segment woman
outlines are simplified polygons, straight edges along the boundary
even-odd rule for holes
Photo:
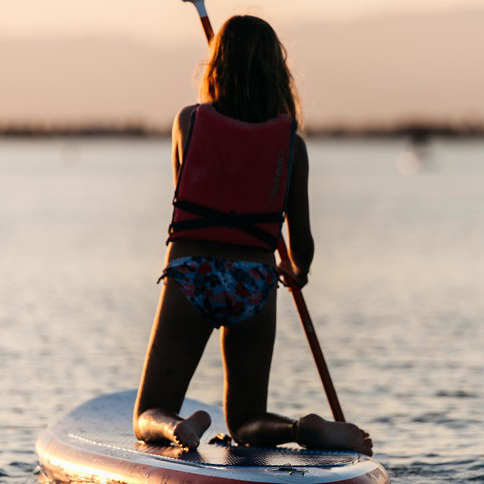
[[[274,254],[284,215],[287,220],[290,245],[291,268],[285,268],[302,288],[306,284],[314,250],[309,221],[308,192],[308,160],[305,144],[294,128],[298,112],[293,80],[286,64],[286,53],[272,28],[263,20],[250,16],[236,16],[227,21],[212,42],[210,59],[201,86],[201,97],[207,103],[182,109],[175,120],[173,130],[173,164],[176,189],[162,293],[156,315],[134,413],[134,430],[137,437],[147,442],[167,440],[187,449],[197,449],[201,436],[211,423],[209,414],[201,410],[184,420],[178,415],[188,386],[214,327],[221,327],[222,346],[225,378],[224,391],[224,410],[229,431],[238,444],[271,446],[295,441],[303,446],[331,449],[352,449],[371,455],[372,444],[368,434],[352,424],[329,422],[313,414],[294,420],[267,412],[268,381],[276,327],[276,290],[277,274]]]

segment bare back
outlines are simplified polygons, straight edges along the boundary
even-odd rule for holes
[[[307,185],[308,181],[308,159],[304,140],[296,134],[293,170],[288,199],[287,216],[291,254],[295,273],[307,271],[312,260],[313,244],[309,222],[309,209]],[[222,246],[185,240],[177,240],[170,244],[167,254],[167,261],[186,256],[211,256],[222,257],[235,260],[244,260],[275,265],[275,258],[273,253],[254,248],[235,246]],[[174,183],[176,185],[183,157],[183,150],[187,142],[192,115],[197,107],[193,105],[182,109],[174,120],[172,135],[172,156]]]

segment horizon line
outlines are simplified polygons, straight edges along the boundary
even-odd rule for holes
[[[313,123],[306,125],[302,133],[309,138],[326,137],[409,137],[417,141],[437,136],[446,137],[484,137],[484,120],[445,121],[431,120],[410,119],[390,122],[347,123],[339,122],[319,124]],[[4,138],[53,137],[120,137],[143,138],[171,138],[171,125],[157,126],[138,121],[132,122],[96,122],[74,123],[18,122],[5,123],[0,122],[0,137]]]

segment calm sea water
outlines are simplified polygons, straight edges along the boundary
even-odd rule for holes
[[[346,417],[373,433],[377,458],[389,469],[394,483],[484,482],[484,188],[484,142],[433,142],[422,164],[407,154],[405,141],[340,141],[310,142],[312,221],[317,250],[309,286],[304,290]],[[34,442],[42,427],[93,395],[136,387],[159,292],[155,282],[163,266],[164,246],[172,193],[169,145],[164,141],[86,140],[1,141],[0,153],[0,481],[10,484],[36,482]],[[313,411],[331,416],[290,296],[280,289],[279,325],[270,392],[271,409],[293,416]],[[188,392],[211,403],[221,402],[222,378],[217,337],[215,333]]]

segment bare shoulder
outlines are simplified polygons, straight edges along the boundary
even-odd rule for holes
[[[190,124],[191,117],[197,106],[195,105],[191,105],[183,108],[178,112],[175,118],[173,125],[173,134],[175,135],[180,134],[184,135],[188,132]]]

